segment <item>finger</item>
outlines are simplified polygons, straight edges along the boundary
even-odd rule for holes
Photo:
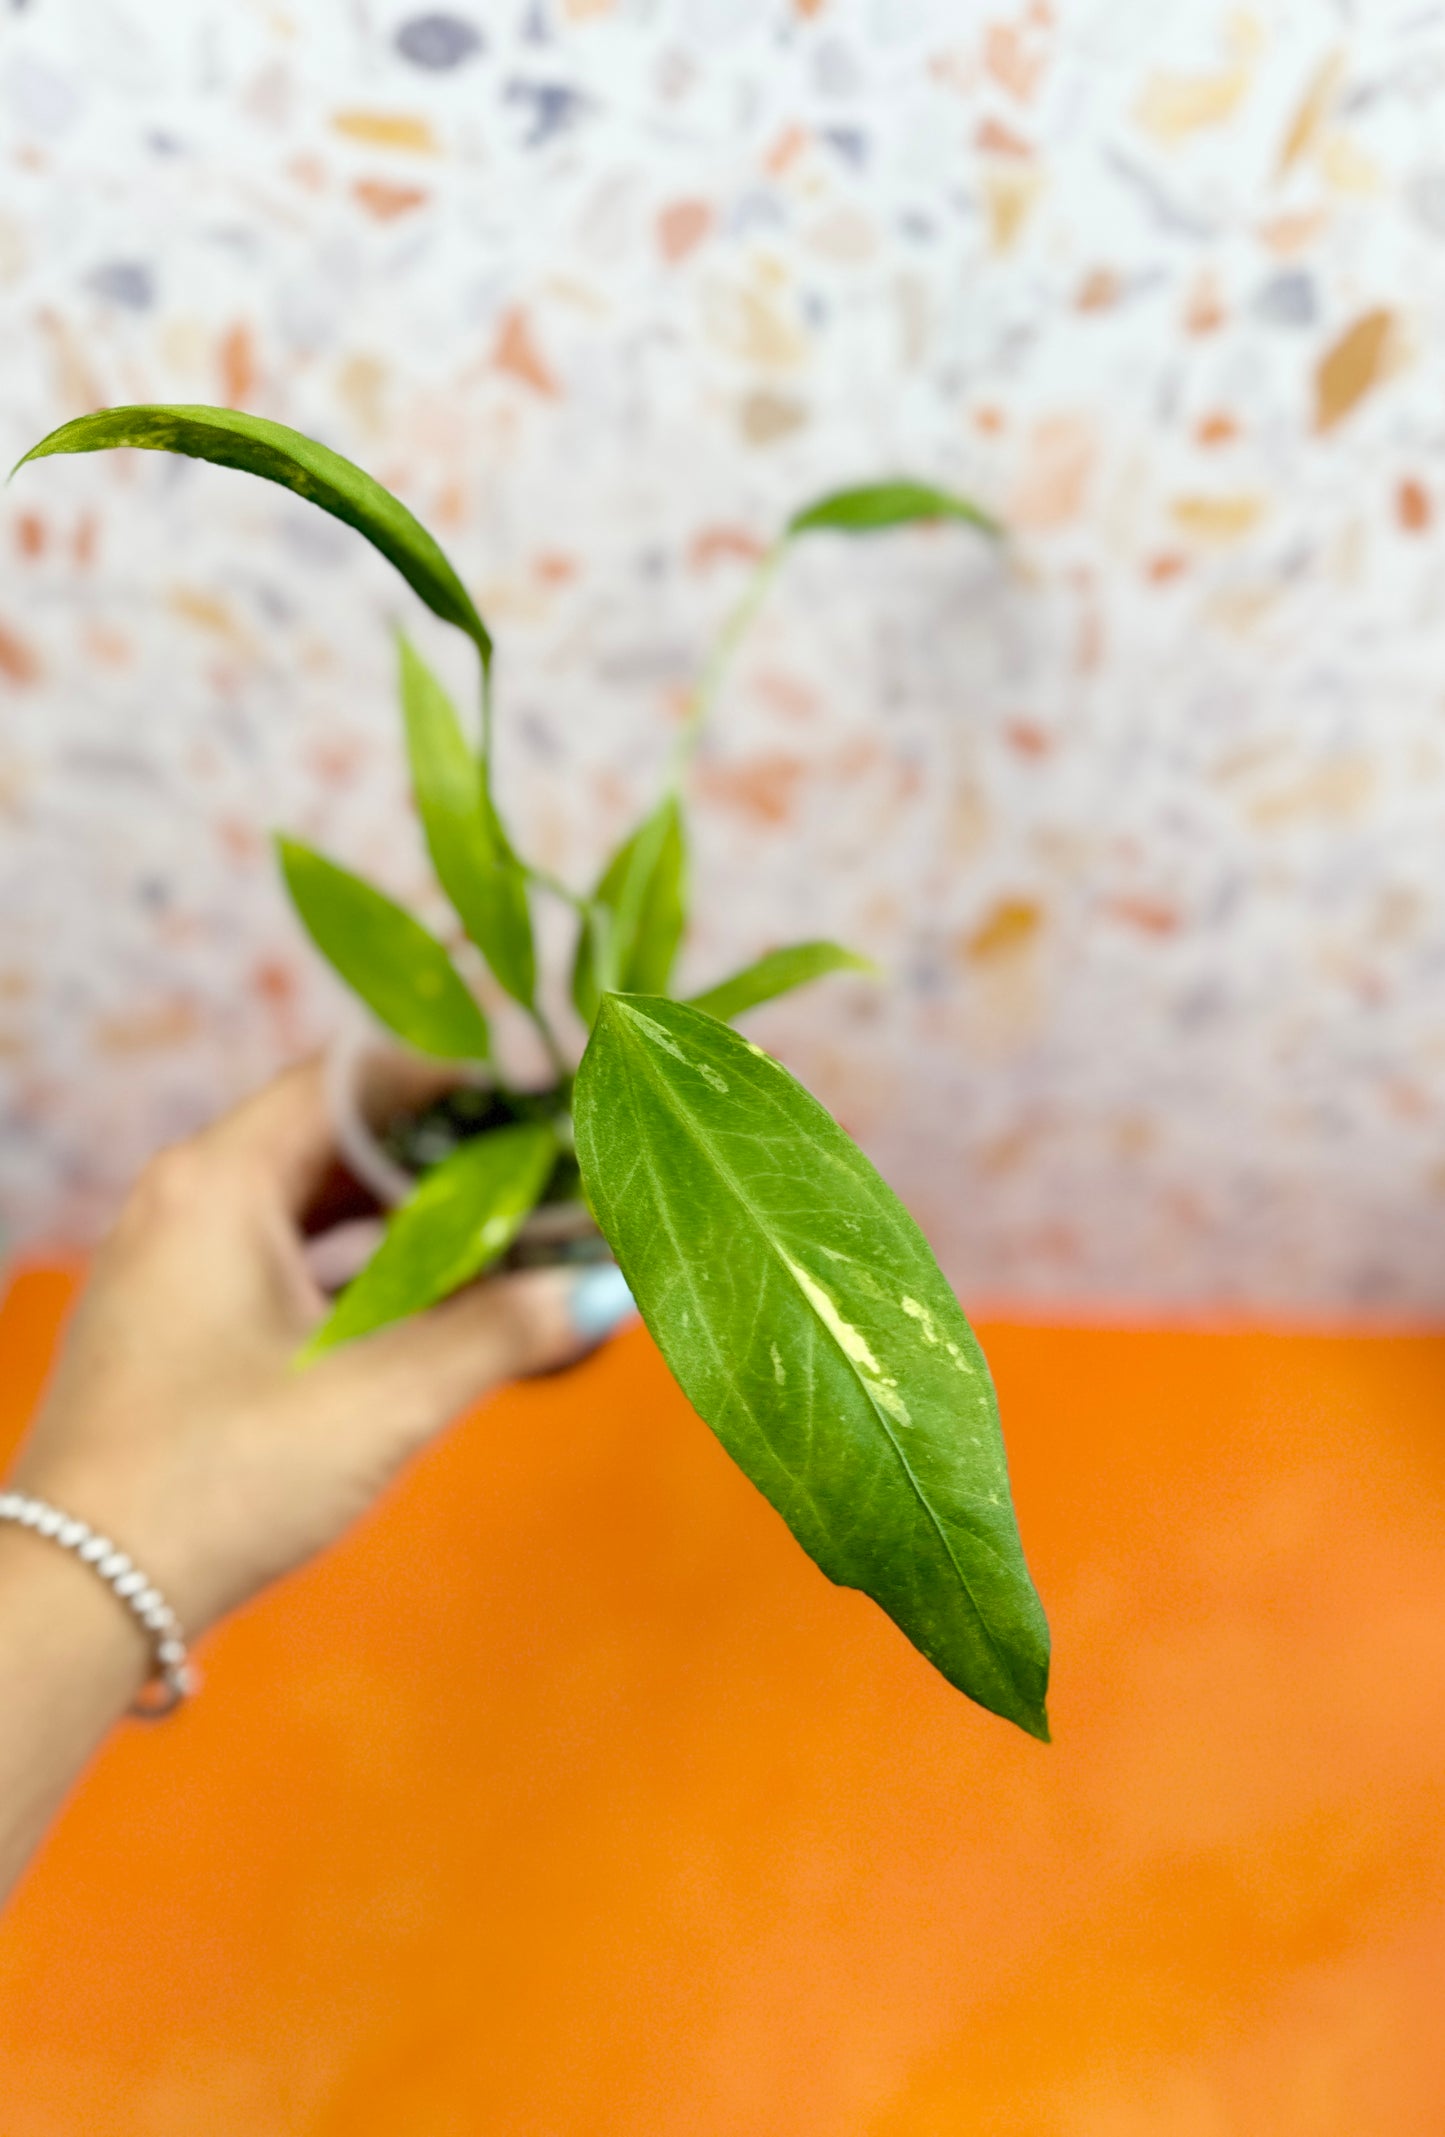
[[[587,1268],[529,1271],[488,1279],[425,1313],[381,1331],[331,1355],[312,1369],[337,1383],[350,1380],[356,1399],[384,1420],[407,1448],[428,1438],[489,1391],[510,1380],[560,1368],[580,1358],[636,1314],[621,1271],[608,1262]]]
[[[314,1056],[286,1070],[206,1130],[199,1140],[210,1156],[220,1160],[233,1176],[277,1199],[288,1211],[299,1212],[313,1195],[335,1157],[335,1144],[321,1058]]]
[[[235,1161],[236,1174],[274,1198],[291,1214],[299,1217],[320,1191],[341,1155],[326,1063],[321,1056],[313,1056],[287,1070],[208,1129],[202,1139],[210,1154]],[[366,1057],[357,1094],[362,1114],[376,1126],[406,1107],[422,1105],[457,1081],[456,1067],[394,1049],[377,1049]]]
[[[306,1240],[303,1249],[303,1259],[309,1275],[325,1294],[335,1294],[358,1274],[379,1246],[385,1234],[385,1222],[375,1215],[365,1215],[340,1222]]]

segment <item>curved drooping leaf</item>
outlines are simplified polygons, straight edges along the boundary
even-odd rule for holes
[[[774,950],[708,989],[689,998],[691,1005],[727,1023],[750,1009],[832,972],[853,970],[877,975],[877,967],[871,960],[830,941],[820,940],[791,945]]]
[[[543,1192],[557,1155],[557,1138],[549,1124],[529,1123],[493,1130],[472,1139],[427,1173],[411,1197],[392,1217],[379,1248],[341,1295],[302,1353],[303,1361],[434,1304],[490,1268],[508,1248]]]
[[[143,405],[112,408],[74,419],[43,438],[16,465],[50,455],[129,447],[177,453],[255,474],[291,490],[360,532],[400,573],[431,611],[464,631],[477,646],[485,666],[491,659],[491,639],[479,614],[441,547],[398,499],[348,459],[287,426],[234,409],[201,405]]]
[[[477,755],[468,746],[455,709],[442,685],[403,633],[399,635],[400,690],[413,786],[428,848],[438,878],[466,930],[507,992],[525,1007],[533,1005],[536,984],[535,951],[525,875],[501,829]]]
[[[576,1148],[590,1202],[665,1358],[687,1397],[830,1579],[867,1591],[950,1681],[985,1706],[1046,1738],[1047,1626],[1026,1568],[1014,1519],[993,1389],[983,1355],[919,1228],[854,1143],[777,1062],[705,1013],[685,1003],[611,995],[602,1004],[575,1086]]]
[[[454,968],[444,947],[413,917],[383,893],[300,842],[278,835],[275,842],[289,896],[311,939],[341,977],[394,1033],[420,1051],[446,1058],[485,1059],[491,1047],[486,1016]]]
[[[790,537],[819,529],[862,534],[913,522],[951,518],[969,523],[989,535],[1002,536],[1003,525],[973,501],[906,477],[894,480],[839,490],[794,513],[785,530]]]
[[[635,832],[624,841],[605,868],[592,897],[603,927],[582,926],[572,976],[573,1002],[584,1021],[591,1024],[602,993],[611,987],[630,993],[661,993],[666,990],[686,923],[686,846],[681,809],[675,794],[669,794]],[[604,939],[606,972],[599,970],[599,933]]]

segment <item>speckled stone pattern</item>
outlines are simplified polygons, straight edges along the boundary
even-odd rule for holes
[[[318,433],[392,483],[450,547],[499,639],[501,791],[538,858],[582,881],[649,797],[695,669],[758,551],[792,507],[834,484],[902,470],[974,493],[1011,522],[1004,554],[958,526],[800,548],[723,697],[695,782],[697,983],[781,938],[830,933],[879,957],[889,982],[838,981],[758,1014],[751,1027],[835,1107],[915,1208],[967,1298],[1413,1314],[1445,1300],[1445,638],[1437,516],[1444,502],[1445,10],[1410,0],[1242,8],[1118,0],[994,9],[953,0],[551,0],[421,11],[384,0],[13,1],[0,16],[0,213],[5,457],[85,408],[146,398],[232,402]],[[5,496],[0,531],[1,1175],[14,1238],[93,1227],[148,1148],[202,1120],[346,1013],[277,894],[265,833],[282,824],[438,913],[404,795],[386,624],[401,617],[463,693],[468,658],[352,534],[265,485],[192,464],[132,454],[28,467]]]

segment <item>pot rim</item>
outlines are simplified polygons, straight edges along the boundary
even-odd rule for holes
[[[365,1116],[361,1095],[368,1061],[389,1053],[409,1053],[399,1042],[386,1042],[364,1027],[349,1023],[336,1032],[325,1053],[324,1084],[336,1145],[347,1166],[361,1184],[370,1189],[384,1209],[393,1209],[409,1197],[416,1180],[388,1154]]]
[[[384,1210],[393,1210],[409,1198],[422,1175],[408,1171],[387,1151],[367,1119],[362,1099],[368,1061],[398,1053],[424,1062],[430,1059],[359,1024],[349,1024],[336,1032],[325,1054],[324,1083],[337,1149],[356,1179],[373,1193]],[[585,1200],[575,1199],[569,1202],[544,1204],[535,1209],[518,1232],[518,1239],[537,1243],[600,1230]],[[489,1081],[483,1069],[459,1063],[458,1082],[485,1088]]]

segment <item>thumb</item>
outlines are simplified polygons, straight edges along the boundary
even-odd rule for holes
[[[610,1262],[579,1268],[550,1268],[488,1278],[410,1320],[392,1325],[336,1353],[326,1363],[354,1380],[355,1395],[370,1411],[380,1410],[407,1450],[429,1438],[491,1390],[511,1380],[559,1368],[578,1360],[635,1315],[636,1308],[620,1269]]]

